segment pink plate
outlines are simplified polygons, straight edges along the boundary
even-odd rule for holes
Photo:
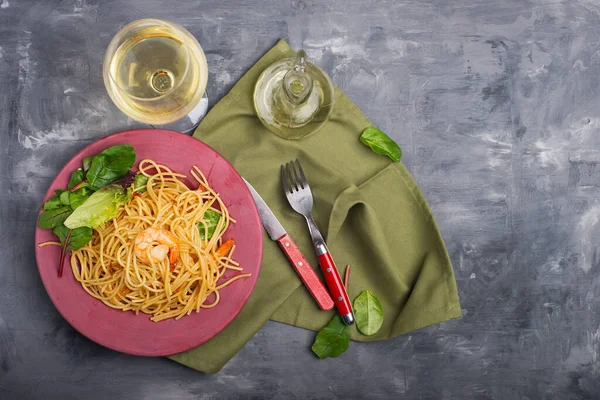
[[[37,227],[35,237],[37,262],[41,277],[50,298],[63,317],[79,332],[101,345],[125,353],[147,356],[164,356],[186,351],[208,341],[226,327],[241,310],[250,296],[259,274],[263,248],[263,233],[256,207],[251,195],[241,177],[230,163],[213,149],[199,140],[177,132],[150,129],[121,132],[104,138],[88,146],[69,161],[49,187],[45,200],[52,196],[57,188],[66,188],[71,172],[81,166],[83,157],[97,154],[110,146],[118,144],[131,144],[137,152],[136,166],[141,159],[149,158],[168,166],[174,171],[188,175],[192,166],[197,165],[206,175],[210,185],[218,192],[237,223],[231,225],[224,237],[233,237],[237,240],[234,257],[251,277],[237,280],[221,290],[220,303],[213,308],[204,309],[176,321],[172,319],[156,323],[151,321],[146,313],[137,315],[130,311],[125,312],[113,309],[87,294],[75,279],[67,263],[61,280],[57,276],[60,248],[56,246],[37,247],[37,244],[56,239],[50,230]]]

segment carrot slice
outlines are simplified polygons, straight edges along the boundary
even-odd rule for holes
[[[235,239],[231,238],[230,239],[223,243],[216,251],[216,255],[220,257],[223,257],[229,253],[234,244],[234,240]]]

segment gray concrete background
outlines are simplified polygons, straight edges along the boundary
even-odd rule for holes
[[[474,399],[600,399],[600,257],[596,240],[600,239],[600,25],[600,3],[591,0],[323,1],[42,1],[0,0],[0,371],[0,399],[84,399],[341,398]],[[162,358],[133,357],[104,349],[76,333],[53,308],[39,279],[32,247],[37,208],[50,182],[65,162],[84,146],[109,133],[136,126],[114,107],[106,94],[101,77],[102,55],[111,37],[127,22],[150,15],[180,22],[197,37],[206,51],[210,72],[208,94],[212,104],[222,97],[248,68],[281,37],[296,49],[302,46],[378,127],[392,135],[404,150],[404,162],[427,197],[449,249],[455,269],[464,318],[381,343],[353,343],[347,353],[337,359],[317,360],[309,350],[314,333],[270,322],[217,376],[204,375]]]

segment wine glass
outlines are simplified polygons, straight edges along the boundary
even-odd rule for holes
[[[206,113],[208,103],[205,93],[208,76],[208,69],[205,55],[200,45],[193,35],[176,23],[157,19],[141,19],[126,25],[112,39],[105,54],[103,66],[103,80],[109,95],[119,109],[134,120],[156,127],[188,132],[195,128]]]

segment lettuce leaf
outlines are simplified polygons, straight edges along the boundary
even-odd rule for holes
[[[114,184],[105,187],[95,192],[88,198],[77,208],[73,212],[64,222],[65,226],[70,229],[74,229],[85,226],[91,228],[95,228],[105,222],[117,216],[120,208],[128,202],[132,198],[132,193],[131,189],[126,189],[119,185]]]

